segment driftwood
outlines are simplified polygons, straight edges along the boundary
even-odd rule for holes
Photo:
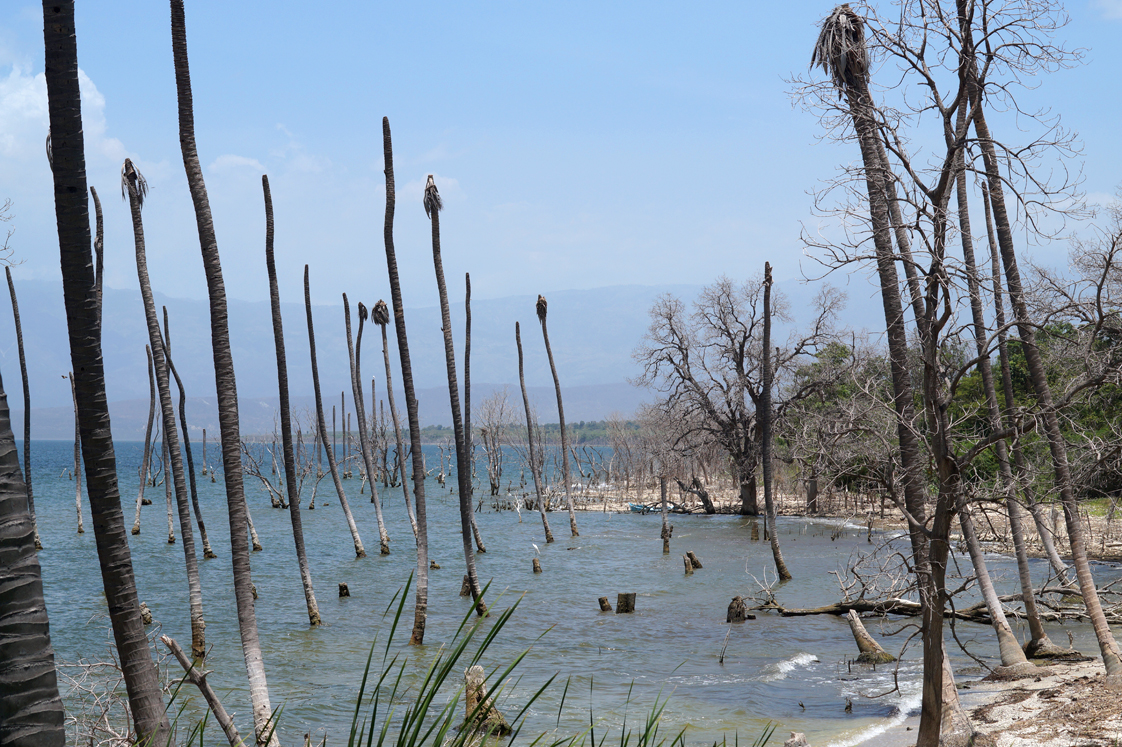
[[[865,629],[856,611],[850,610],[847,616],[852,633],[860,652],[857,661],[861,663],[879,664],[893,662],[897,658],[887,652],[883,648]]]
[[[815,608],[786,608],[772,602],[750,608],[754,610],[774,611],[785,617],[824,615],[846,616],[851,610],[863,614],[894,614],[908,616],[917,616],[921,614],[921,605],[917,602],[899,598],[890,598],[885,600],[873,601],[860,599],[856,600],[839,602]],[[944,617],[952,617],[956,619],[985,624],[991,624],[984,602],[966,608],[953,610],[948,608],[944,610]]]
[[[599,607],[602,612],[612,612],[612,608],[608,597],[604,596],[598,599]]]
[[[209,672],[198,670],[179,645],[169,637],[164,635],[159,638],[169,649],[185,670],[187,679],[199,689],[232,747],[241,747],[242,742],[235,725],[206,679]]]
[[[683,555],[684,569],[685,575],[692,575],[694,571],[692,563],[687,555]]]
[[[693,568],[698,570],[703,568],[702,564],[693,551],[688,551],[687,556],[691,563]]]

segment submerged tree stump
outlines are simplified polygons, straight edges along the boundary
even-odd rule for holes
[[[461,588],[459,594],[460,597],[468,597],[472,596],[469,576],[465,574],[463,577]]]
[[[512,729],[506,720],[493,704],[493,698],[488,695],[485,683],[485,672],[481,666],[475,665],[465,671],[465,700],[466,704],[465,727],[470,728],[472,732],[488,735],[505,736],[511,734]]]
[[[742,596],[735,596],[730,603],[728,607],[726,619],[726,623],[738,623],[756,619],[754,614],[750,613]]]
[[[688,551],[687,555],[694,569],[702,569],[703,567],[701,563],[693,551]]]
[[[351,596],[350,595],[348,584],[344,582],[340,582],[338,585],[338,592],[340,598]]]
[[[542,570],[539,559],[535,557],[532,560],[533,573],[537,574],[542,573]]]
[[[685,570],[684,571],[685,575],[692,575],[694,570],[692,562],[688,556],[689,555],[683,555],[684,566]]]
[[[868,663],[875,664],[892,662],[896,660],[894,656],[885,651],[865,629],[856,611],[850,610],[847,616],[855,640],[860,651],[857,661],[861,663]]]
[[[435,570],[441,569],[441,566],[435,561],[430,561],[430,569]]]
[[[622,614],[633,613],[635,610],[635,605],[636,593],[619,593],[617,597],[616,614]]]
[[[783,747],[810,747],[809,743],[804,733],[796,732],[791,732],[791,737],[785,741]]]
[[[142,619],[144,625],[150,625],[153,621],[153,617],[151,612],[146,604],[142,602],[139,606],[140,611]]]
[[[603,596],[598,599],[600,610],[603,612],[612,612],[612,608],[609,601],[608,597]]]

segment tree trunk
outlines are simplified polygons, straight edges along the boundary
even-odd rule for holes
[[[168,478],[166,467],[168,463],[169,455],[166,436],[161,436],[161,449],[163,469],[168,526],[168,544],[175,544],[173,512],[172,483]]]
[[[404,502],[412,531],[416,539],[418,530],[417,523],[409,497],[408,477],[407,472],[405,451],[400,421],[396,405],[392,382],[392,370],[388,346],[388,337],[387,332],[388,314],[386,320],[377,322],[381,329],[386,378],[387,397],[390,405],[391,417],[393,424],[397,454],[397,467],[399,471]],[[384,305],[383,301],[378,302]]]
[[[462,542],[468,578],[477,614],[483,618],[487,613],[476,571],[471,526],[472,501],[470,457],[467,453],[463,419],[460,404],[449,306],[441,254],[439,213],[442,208],[431,174],[425,196],[425,206],[430,218],[433,256],[441,313],[448,385],[456,451],[458,499],[460,512]]]
[[[168,543],[174,543],[174,536],[171,521],[171,485],[173,480],[187,575],[192,636],[192,655],[198,659],[205,657],[205,622],[203,616],[201,584],[192,528],[191,511],[189,502],[170,386],[167,355],[159,324],[146,263],[146,249],[141,213],[142,195],[139,189],[139,180],[130,160],[126,159],[122,174],[129,197],[133,226],[136,264],[161,410],[163,430],[165,492],[169,510],[169,526]],[[169,480],[168,464],[171,468]]]
[[[761,453],[766,519],[772,553],[779,581],[791,580],[792,576],[783,559],[776,527],[776,509],[773,491],[772,430],[772,391],[773,381],[771,339],[771,299],[772,277],[770,263],[765,262],[763,305],[762,376],[758,418],[761,436]]]
[[[7,398],[0,379],[0,589],[4,589],[0,629],[4,655],[0,660],[0,744],[16,747],[61,746],[66,744],[65,715],[58,689],[56,671],[40,569],[35,548],[36,532],[27,493],[20,472],[20,464],[11,427]],[[25,398],[25,413],[29,409]]]
[[[516,322],[515,329],[519,363],[519,375],[525,410],[527,429],[528,458],[535,487],[538,507],[543,524],[547,544],[554,541],[545,510],[544,498],[534,446],[534,422],[527,390],[524,379],[523,357],[519,323]]]
[[[384,226],[384,240],[392,302],[409,426],[413,465],[413,475],[417,525],[417,560],[414,623],[410,643],[414,645],[423,644],[427,615],[428,583],[428,565],[427,524],[424,481],[425,477],[417,401],[415,394],[396,256],[393,239],[393,222],[395,207],[395,187],[392,154],[392,140],[388,118],[383,117],[383,139],[386,186],[386,206]]]
[[[548,335],[546,307],[544,298],[539,295],[538,310],[538,315],[542,330],[544,342],[555,387],[558,408],[562,455],[562,468],[567,508],[569,515],[571,533],[573,537],[580,535],[577,527],[571,492],[571,476],[569,458],[569,444],[563,405],[562,393]]]
[[[31,406],[28,376],[18,302],[10,267],[6,265],[5,269],[13,311],[14,324],[22,379],[24,427],[23,442],[23,468],[29,513],[34,536],[33,541],[36,550],[42,549],[41,540],[37,525],[34,505],[31,463]]]
[[[739,515],[758,516],[759,512],[758,507],[757,488],[755,471],[753,466],[751,473],[746,475],[742,473],[739,476],[739,496],[741,504]]]
[[[77,395],[73,373],[69,373],[68,377],[71,385],[74,413],[74,431],[73,464],[72,474],[75,484],[77,527],[77,534],[83,534],[84,530],[82,510],[82,484],[81,469],[82,465],[80,444],[81,440],[79,422],[79,413]]]
[[[145,435],[138,491],[136,502],[136,514],[131,533],[136,536],[141,530],[141,509],[143,504],[145,489],[147,485],[150,466],[152,433],[155,416],[156,398],[156,387],[152,353],[150,345],[145,345],[148,362],[148,372],[150,387],[150,403]]]
[[[470,274],[465,272],[465,320],[464,385],[464,434],[467,457],[472,473],[469,477],[468,485],[470,489],[469,498],[469,514],[472,532],[476,545],[476,550],[480,553],[486,553],[477,522],[474,507],[474,483],[475,463],[474,436],[471,419],[471,380],[470,376],[471,344],[471,291]]]
[[[367,422],[361,376],[361,342],[364,320],[360,317],[358,337],[358,355],[352,343],[349,305],[346,294],[343,294],[346,333],[356,419],[358,423],[360,449],[371,491],[371,501],[375,507],[380,539],[380,555],[390,554],[388,535],[385,526],[375,480],[375,465],[367,427]],[[330,459],[334,459],[334,447],[329,452]],[[311,309],[310,304],[308,308],[310,331]]]
[[[140,613],[127,535],[121,509],[106,394],[95,274],[92,262],[73,0],[44,2],[45,75],[52,141],[54,191],[64,295],[73,370],[79,372],[75,387],[91,514],[107,605],[137,735],[162,745],[174,740]]]
[[[266,237],[265,250],[267,271],[269,276],[271,313],[277,364],[281,435],[282,443],[282,459],[289,510],[297,559],[310,625],[315,626],[322,622],[315,596],[304,540],[300,510],[300,497],[296,474],[296,462],[293,445],[286,355],[278,285],[273,248],[274,226],[271,193],[267,176],[263,174],[262,182],[266,216]]]
[[[352,537],[356,558],[364,558],[366,554],[342,484],[333,451],[327,448],[325,422],[318,370],[310,290],[309,266],[305,264],[304,275],[304,290],[311,365],[316,408],[317,435],[319,440],[320,452],[327,451],[329,470]],[[360,421],[360,435],[362,432],[362,426]]]
[[[667,478],[661,475],[659,479],[660,485],[660,496],[661,520],[662,524],[661,533],[661,538],[663,541],[663,554],[669,554],[670,550],[670,543],[672,528],[669,523],[668,517]],[[692,572],[692,564],[689,571]]]
[[[806,489],[806,509],[808,514],[818,514],[818,496],[819,488],[817,475],[813,475],[807,478],[805,485]]]
[[[229,336],[227,307],[221,264],[210,207],[195,141],[193,106],[187,50],[183,0],[171,0],[172,44],[177,93],[180,141],[186,175],[195,210],[204,269],[208,286],[212,343],[221,438],[221,450],[231,538],[231,557],[240,636],[247,670],[256,742],[277,745],[278,741],[271,729],[273,715],[254,608],[250,559],[245,529],[247,513],[240,448],[240,435],[236,380]]]

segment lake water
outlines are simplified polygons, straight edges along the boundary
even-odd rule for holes
[[[491,510],[486,499],[478,520],[488,553],[476,556],[480,578],[491,583],[489,601],[495,611],[523,601],[482,662],[489,668],[503,665],[529,647],[508,702],[519,704],[551,676],[561,676],[532,708],[523,735],[576,733],[588,726],[591,708],[599,736],[624,721],[636,726],[658,697],[668,697],[661,733],[671,735],[684,727],[687,744],[711,743],[725,735],[750,744],[770,721],[778,724],[777,736],[802,730],[816,747],[861,744],[919,710],[919,640],[914,641],[899,669],[900,692],[869,699],[891,688],[892,667],[871,671],[846,665],[858,653],[844,617],[783,618],[766,614],[740,625],[725,624],[726,607],[734,595],[751,595],[772,564],[768,543],[752,539],[753,519],[736,516],[675,516],[671,555],[661,554],[660,516],[578,511],[579,537],[569,538],[567,513],[549,514],[557,542],[546,546],[537,513]],[[247,496],[264,551],[252,555],[253,578],[260,595],[256,610],[273,705],[284,707],[279,733],[284,744],[301,744],[305,733],[344,745],[367,655],[376,637],[384,645],[393,616],[387,609],[415,566],[415,550],[399,489],[381,493],[393,554],[379,558],[374,509],[354,478],[344,484],[370,557],[358,561],[329,477],[321,483],[315,511],[303,511],[306,544],[324,626],[309,629],[287,510],[273,510],[264,491],[247,478]],[[85,505],[86,534],[75,534],[74,485],[63,472],[72,460],[72,443],[34,442],[35,503],[44,547],[40,556],[56,657],[61,661],[108,658],[110,637],[90,517]],[[237,630],[222,479],[199,478],[200,499],[211,542],[219,558],[200,562],[212,682],[244,735],[251,732],[245,672]],[[425,647],[407,647],[412,596],[392,647],[409,658],[405,682],[420,677],[441,645],[450,641],[471,602],[458,596],[463,569],[457,497],[430,479],[428,489],[430,556],[443,567],[430,573],[429,616]],[[837,531],[837,522],[780,517],[779,528],[786,561],[796,579],[780,588],[777,597],[788,607],[824,605],[841,597],[832,571],[869,547],[863,527]],[[190,636],[182,546],[167,544],[163,486],[148,489],[142,533],[130,539],[140,596],[164,631],[188,649]],[[126,519],[131,526],[142,444],[118,443],[117,454]],[[959,622],[958,634],[977,657],[996,662],[991,629]],[[597,597],[637,592],[635,615],[600,614]],[[1011,563],[994,557],[1000,587],[1012,589]],[[705,567],[685,577],[681,554],[695,551]],[[1070,627],[1083,651],[1096,651],[1089,628]],[[901,624],[872,622],[869,631],[881,637]],[[906,634],[880,639],[893,652]],[[1099,565],[1098,572],[1112,578],[1121,573],[1111,565]],[[187,719],[199,705],[197,695],[189,693]],[[544,573],[535,576],[530,561],[539,554]],[[955,651],[956,669],[975,664]],[[339,582],[348,583],[351,597],[337,598]],[[1061,627],[1052,629],[1056,644],[1068,641]],[[212,724],[206,741],[223,741]],[[218,464],[216,445],[209,444],[209,461]],[[1047,574],[1043,563],[1035,562],[1039,581]],[[565,679],[570,688],[559,717]]]

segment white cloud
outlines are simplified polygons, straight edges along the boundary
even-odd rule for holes
[[[1122,20],[1122,0],[1094,0],[1093,6],[1099,9],[1105,18],[1113,20]]]
[[[230,171],[241,168],[251,168],[260,173],[265,173],[265,167],[256,159],[246,157],[232,154],[225,154],[216,158],[208,169],[218,172],[225,171]]]
[[[33,75],[27,74],[18,66],[13,66],[8,76],[0,79],[0,156],[7,158],[16,158],[26,154],[28,148],[37,141],[45,159],[44,143],[49,123],[45,78],[43,74]]]

